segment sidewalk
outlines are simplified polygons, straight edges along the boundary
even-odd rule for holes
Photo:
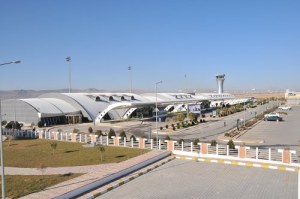
[[[110,181],[118,178],[125,175],[129,172],[131,172],[141,168],[154,162],[170,155],[170,152],[166,151],[162,151],[152,150],[152,151],[120,163],[109,164],[103,165],[96,165],[80,167],[51,168],[46,169],[49,174],[53,174],[57,172],[61,174],[62,172],[68,173],[74,171],[83,172],[88,170],[88,173],[73,179],[61,183],[45,189],[39,192],[28,195],[24,197],[29,199],[38,198],[38,199],[45,198],[68,198],[73,197],[88,191],[102,184],[105,184]],[[30,170],[33,174],[31,175],[35,175],[42,172],[37,169],[33,169],[29,170],[21,168],[20,169],[14,168],[7,168],[6,170],[9,172],[16,172],[18,175],[23,169],[24,173]]]

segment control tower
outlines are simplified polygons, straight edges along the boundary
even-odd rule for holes
[[[222,94],[223,92],[223,86],[225,78],[225,74],[218,74],[220,75],[216,75],[216,79],[218,87],[218,94]]]

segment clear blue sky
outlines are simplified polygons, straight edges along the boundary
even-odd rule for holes
[[[68,88],[68,68],[65,59],[68,55],[72,57],[72,87],[82,89],[86,88],[109,89],[129,89],[128,65],[132,65],[133,87],[137,89],[154,90],[154,83],[163,79],[163,84],[159,86],[162,91],[177,91],[185,88],[194,89],[205,88],[216,89],[215,75],[219,73],[226,73],[225,90],[232,89],[249,90],[253,88],[260,89],[287,89],[300,90],[300,0],[259,0],[243,1],[221,0],[217,1],[199,0],[180,1],[174,0],[90,0],[2,0],[0,6],[0,63],[18,59],[22,60],[21,64],[11,65],[1,68],[0,90],[21,89],[51,89]]]

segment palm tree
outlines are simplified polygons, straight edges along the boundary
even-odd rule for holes
[[[103,155],[105,151],[105,149],[104,145],[99,144],[101,145],[98,146],[98,150],[100,151],[100,157],[101,163],[103,160]]]

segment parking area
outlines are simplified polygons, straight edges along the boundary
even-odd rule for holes
[[[200,162],[181,160],[174,160],[158,168],[103,195],[97,198],[107,199],[112,198],[147,199],[150,198],[206,198],[210,199],[223,198],[280,198],[297,198],[298,182],[298,174],[294,172],[245,167],[212,163]]]
[[[300,141],[300,135],[299,131],[300,127],[299,117],[300,113],[300,107],[298,106],[293,108],[291,111],[284,111],[278,110],[278,112],[286,112],[288,115],[282,115],[284,120],[280,122],[272,121],[262,121],[254,127],[246,132],[246,133],[239,137],[240,140],[262,140],[265,142],[259,145],[270,146],[275,146],[288,147],[292,148],[299,149],[300,144],[299,139]]]

